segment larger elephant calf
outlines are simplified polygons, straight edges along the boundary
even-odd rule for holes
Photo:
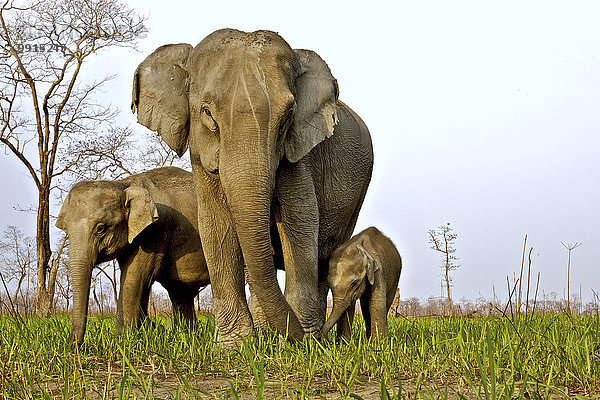
[[[193,300],[200,287],[209,284],[209,276],[197,228],[197,204],[191,173],[175,167],[165,167],[131,176],[122,180],[81,182],[73,187],[61,208],[56,225],[68,234],[70,242],[70,268],[73,285],[73,321],[70,339],[82,343],[85,332],[92,269],[100,263],[117,258],[121,271],[120,293],[117,306],[117,327],[131,325],[147,315],[149,297],[151,286],[155,280],[162,284],[168,292],[175,312],[179,312],[187,319],[194,319]]]

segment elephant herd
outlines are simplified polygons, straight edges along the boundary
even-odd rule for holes
[[[338,84],[324,60],[310,50],[293,50],[277,33],[266,31],[248,33],[226,28],[212,33],[194,47],[188,44],[172,44],[159,47],[135,69],[131,105],[139,123],[154,131],[180,156],[189,148],[192,173],[173,167],[159,168],[117,181],[82,182],[74,186],[63,204],[56,225],[67,233],[71,244],[70,259],[74,298],[71,340],[81,344],[85,332],[91,272],[96,264],[117,258],[121,269],[121,283],[117,309],[117,329],[138,322],[147,314],[149,291],[154,280],[160,282],[169,294],[174,310],[191,320],[194,316],[193,299],[199,288],[211,283],[214,306],[216,343],[227,348],[238,343],[241,337],[253,334],[253,318],[261,315],[269,325],[291,338],[321,337],[338,321],[338,335],[349,336],[356,300],[360,297],[368,335],[385,335],[386,316],[399,280],[402,260],[392,242],[373,226],[350,239],[371,178],[374,156],[369,131],[358,115],[338,99]],[[335,305],[326,323],[327,294],[331,287]],[[283,294],[277,281],[276,268],[285,269],[285,290]],[[246,300],[245,283],[249,284],[252,300],[252,313]]]

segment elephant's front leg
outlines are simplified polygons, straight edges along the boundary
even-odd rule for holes
[[[259,304],[255,294],[251,286],[249,284],[250,297],[249,306],[252,318],[254,328],[268,329],[269,323],[264,311]],[[245,272],[246,281],[249,282],[250,278],[246,267]]]
[[[241,337],[251,335],[253,331],[252,321],[246,300],[243,256],[238,242],[231,215],[227,207],[224,195],[220,186],[213,181],[201,167],[193,165],[196,193],[198,200],[198,225],[203,249],[211,281],[215,320],[215,342],[225,348],[234,346],[241,342]]]
[[[269,323],[267,318],[263,310],[259,304],[254,293],[252,293],[252,289],[250,289],[250,309],[254,326],[255,328],[259,328],[264,330],[269,328]]]
[[[117,318],[117,325],[126,326],[136,325],[147,316],[149,296],[153,281],[152,276],[152,266],[156,265],[160,265],[161,255],[156,253],[146,253],[140,248],[130,259],[122,263],[120,285],[120,297],[119,302],[121,306]]]
[[[320,302],[318,267],[318,242],[319,220],[318,205],[312,180],[306,166],[301,163],[283,165],[278,173],[275,191],[276,199],[274,209],[277,226],[281,242],[286,273],[285,290],[285,298],[297,316],[305,332],[316,337],[320,337],[320,331],[323,324],[322,309]]]

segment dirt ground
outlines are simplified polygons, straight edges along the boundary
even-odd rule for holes
[[[175,375],[155,377],[153,387],[148,390],[137,385],[132,385],[129,392],[123,398],[140,398],[171,399],[175,398],[228,399],[236,398],[232,390],[232,385],[229,380],[218,376],[208,374],[200,378],[196,377],[189,379],[180,377]],[[365,400],[377,400],[382,399],[379,383],[369,383],[361,385],[355,385],[349,393],[342,393],[337,390],[318,390],[329,386],[325,383],[314,382],[310,387],[313,393],[307,398],[328,400],[361,398]],[[444,385],[440,383],[429,382],[421,385],[418,392],[421,398],[437,398],[462,399],[485,398],[483,391],[479,396],[468,386],[460,387],[453,385],[449,385],[447,397],[444,392]],[[87,398],[118,399],[119,395],[121,379],[120,374],[116,373],[110,379],[106,379],[103,384],[91,385],[89,381],[85,388],[81,388],[80,397]],[[283,387],[280,382],[265,382],[264,399],[283,399],[290,398],[294,392],[295,384],[291,381]],[[54,381],[44,383],[39,386],[51,396],[61,396],[65,384]],[[402,382],[402,399],[414,398],[417,391],[416,382],[407,380]],[[256,389],[242,389],[238,388],[235,393],[239,399],[257,399]],[[576,393],[570,393],[570,397],[563,393],[553,393],[551,399],[568,399]],[[526,398],[534,399],[543,398],[538,393],[531,392],[526,394]],[[398,392],[398,388],[387,387],[390,397],[394,399],[392,390]],[[586,398],[597,398],[593,394],[577,393]],[[77,385],[71,381],[70,386]],[[361,397],[350,397],[350,394]],[[194,389],[194,393],[190,390],[190,386]],[[297,397],[300,392],[296,389]]]
[[[180,392],[178,398],[225,399],[231,399],[237,397],[233,394],[231,381],[221,377],[207,375],[201,378],[192,378],[187,382],[179,377],[173,375],[168,377],[162,376],[154,382],[153,387],[148,390],[137,385],[132,385],[128,394],[124,394],[123,398],[139,398],[172,399],[178,396],[178,387]],[[370,383],[363,385],[355,385],[349,393],[341,393],[336,390],[320,390],[319,386],[325,388],[329,385],[315,382],[310,386],[313,393],[307,397],[313,399],[324,399],[328,400],[354,398],[349,396],[350,393],[358,396],[365,400],[381,399],[379,383]],[[82,398],[119,399],[121,376],[116,372],[110,379],[106,379],[103,383],[93,384],[88,380],[85,388],[74,389],[78,383],[69,382],[71,395],[74,391]],[[281,383],[267,382],[265,384],[263,399],[284,399],[289,398],[296,392],[299,396],[300,390],[294,390],[295,385],[292,380],[282,388]],[[40,392],[44,391],[52,397],[60,397],[64,389],[64,382],[51,381],[39,384]],[[257,399],[256,389],[243,389],[237,388],[236,393],[239,399]],[[413,398],[416,388],[414,383],[403,382],[403,398]],[[469,389],[465,388],[460,393],[467,398],[471,398]],[[448,399],[460,399],[455,393],[449,392]],[[422,395],[428,391],[423,385],[420,391]],[[389,394],[393,397],[392,388],[388,387]],[[189,388],[194,388],[195,395]]]

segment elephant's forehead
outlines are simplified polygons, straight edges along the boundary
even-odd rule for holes
[[[350,258],[343,257],[336,262],[332,269],[331,267],[329,276],[332,287],[340,286],[346,282],[353,280],[359,273],[360,267],[360,263],[355,260],[354,257]]]
[[[233,29],[222,29],[214,32],[206,37],[200,44],[201,45],[209,47],[229,47],[236,46],[259,49],[272,46],[281,47],[289,47],[286,41],[276,33],[271,31],[262,30],[251,32],[245,32]]]
[[[231,74],[237,74],[251,66],[265,71],[269,69],[271,75],[275,69],[292,69],[293,50],[280,36],[273,32],[265,31],[260,31],[249,33],[234,30],[226,29],[214,33],[210,35],[193,49],[188,65],[192,78],[199,73],[204,76],[203,80],[215,78],[222,82],[230,81],[235,77]],[[270,79],[276,79],[276,76],[269,76]],[[213,76],[207,78],[206,73]]]
[[[76,210],[74,214],[79,220],[96,221],[103,220],[108,222],[109,221],[116,220],[121,211],[121,207],[119,203],[110,199],[102,199],[98,197],[94,197],[92,198],[82,198],[76,199],[72,205],[72,209]]]
[[[104,188],[99,185],[82,185],[80,184],[73,189],[69,196],[69,202],[70,212],[79,216],[79,219],[91,219],[112,218],[122,209],[122,200],[119,191],[112,188]]]
[[[219,83],[219,89],[228,83],[235,84],[235,80],[242,74],[255,75],[263,81],[281,80],[284,76],[275,71],[283,71],[291,68],[291,63],[287,57],[274,49],[262,49],[232,46],[221,49],[206,49],[198,48],[194,50],[191,63],[188,67],[193,83],[214,81]]]
[[[118,209],[120,208],[120,204],[116,199],[109,197],[104,197],[97,195],[93,195],[86,197],[80,196],[76,197],[72,200],[73,204],[71,205],[90,215],[99,214],[103,214],[105,210]]]

